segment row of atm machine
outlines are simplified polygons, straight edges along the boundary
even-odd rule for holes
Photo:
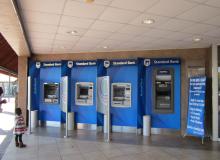
[[[98,86],[97,82],[100,77],[109,76],[108,92],[109,96],[111,123],[111,130],[114,132],[135,132],[140,131],[143,127],[143,115],[151,115],[151,128],[160,129],[169,129],[180,130],[181,126],[180,97],[181,82],[180,81],[180,59],[176,58],[150,59],[145,59],[140,58],[136,59],[110,60],[69,61],[43,62],[29,60],[29,69],[28,74],[30,82],[29,87],[29,109],[38,111],[38,120],[43,123],[45,122],[52,125],[65,123],[65,109],[61,106],[65,103],[69,112],[75,113],[73,121],[76,129],[89,128],[93,130],[103,128],[104,124],[104,118],[105,112],[100,111],[98,104],[99,99],[103,100],[100,93],[103,92],[103,86]],[[63,87],[63,77],[66,77],[67,82],[66,87]]]

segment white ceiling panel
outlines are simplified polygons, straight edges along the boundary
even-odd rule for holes
[[[153,29],[148,32],[142,35],[146,36],[160,38],[166,37],[174,33],[171,31],[165,30]]]
[[[136,36],[132,35],[126,34],[117,33],[113,33],[115,34],[111,34],[113,35],[109,37],[109,39],[113,39],[123,41],[128,41]]]
[[[36,23],[24,23],[24,25],[28,33],[31,32],[40,32],[49,33],[53,33],[55,34],[57,30],[58,27],[54,25],[45,25],[44,23],[44,25]]]
[[[58,25],[60,19],[60,15],[54,14],[44,13],[40,12],[24,11],[23,10],[22,15],[24,22],[38,23],[43,24]]]
[[[204,5],[201,5],[197,6],[193,8],[178,16],[178,18],[189,20],[190,20],[198,22],[204,21],[215,16],[220,15],[220,9],[215,8]]]
[[[88,45],[92,45],[92,46],[96,45],[102,41],[104,40],[99,38],[84,37],[82,39],[81,37],[77,44],[78,45],[83,45],[87,46]]]
[[[136,49],[141,45],[136,43],[130,42],[124,42],[126,43],[121,43],[118,47],[122,48],[120,49],[124,49],[127,48],[125,49],[135,50]]]
[[[198,24],[194,25],[190,27],[186,28],[183,30],[181,31],[188,33],[197,34],[201,34],[205,32],[209,32],[208,31],[217,29],[217,27],[211,25],[201,24]]]
[[[167,22],[163,24],[158,26],[158,28],[165,29],[173,31],[179,31],[184,29],[184,28],[192,26],[196,24],[196,23],[189,21],[181,20],[177,19],[173,18],[175,19],[171,19]]]
[[[77,52],[88,52],[97,46],[93,44],[85,44],[77,43],[72,49],[73,53],[74,51]]]
[[[102,47],[106,47],[111,50],[112,49],[120,44],[119,42],[114,40],[108,39],[109,40],[105,40],[98,44],[97,48],[101,48],[100,51],[101,49],[106,50],[106,49]]]
[[[220,7],[220,0],[209,0],[205,3],[208,5],[210,5],[214,7]]]
[[[69,16],[62,16],[60,24],[61,26],[70,27],[74,27],[85,28],[89,28],[89,27],[93,22],[94,24],[94,20],[90,19],[80,18]]]
[[[130,40],[136,43],[144,44],[143,43],[145,44],[148,43],[152,43],[152,42],[157,40],[160,39],[156,37],[144,36],[138,36]]]
[[[220,38],[220,28],[213,30],[206,31],[208,32],[202,33],[205,35],[216,37]]]
[[[56,45],[66,48],[72,47],[77,43],[79,39],[77,41],[76,39],[71,41],[57,40],[56,38],[53,43],[53,46],[57,46]]]
[[[70,51],[71,50],[73,46],[69,45],[58,44],[54,44],[52,48],[53,51],[57,51],[55,50],[62,51]],[[61,53],[62,53],[62,52],[61,51]]]
[[[144,13],[146,14],[141,14],[131,21],[128,23],[131,24],[145,27],[157,27],[168,21],[170,18],[168,17],[160,16],[148,13]],[[144,24],[143,21],[144,20],[146,19],[152,19],[156,22],[155,23],[148,25]]]
[[[68,27],[60,26],[57,31],[58,34],[63,34],[67,36],[74,36],[72,37],[77,36],[81,36],[88,30],[86,29],[75,27]],[[77,33],[74,35],[67,33],[72,31],[76,31]]]
[[[87,31],[84,35],[86,37],[101,38],[106,38],[108,37],[113,33],[109,32],[101,31],[97,30],[91,30]]]
[[[135,35],[133,36],[143,34],[151,30],[151,28],[137,26],[131,25],[125,25],[125,26],[118,30],[117,32],[125,34]]]
[[[207,0],[187,0],[190,1],[199,3],[203,3],[209,1]]]
[[[66,41],[74,43],[80,39],[80,36],[76,36],[61,34],[56,34],[55,38],[55,42],[57,40],[62,41],[66,43]]]
[[[82,3],[74,1],[68,1],[65,6],[64,13],[62,14],[67,15],[79,17],[86,18],[91,18],[95,19],[104,11],[105,7],[106,6],[92,4]]]
[[[109,5],[111,6],[124,9],[139,11],[143,12],[144,11],[149,8],[154,4],[160,0],[113,0],[111,4]]]
[[[96,4],[105,5],[109,5],[112,1],[113,0],[96,0],[92,3]],[[85,3],[85,0],[75,0],[82,3]]]
[[[208,24],[220,26],[220,15],[218,16],[212,18],[212,17],[206,21],[203,22]]]
[[[180,41],[189,37],[192,37],[192,34],[183,33],[179,32],[174,32],[168,36],[167,35],[167,39]]]
[[[110,22],[105,21],[101,21],[97,20],[91,27],[91,29],[94,29],[103,31],[114,32],[123,26],[124,26],[123,24]]]
[[[62,10],[64,6],[66,0],[18,0],[18,2],[22,9],[31,11],[35,11],[42,12],[58,14],[62,14]]]
[[[125,10],[114,8],[108,7],[102,14],[99,18],[101,20],[111,21],[113,22],[126,23],[138,16],[141,13],[133,11]]]
[[[185,11],[188,10],[198,4],[191,2],[183,0],[162,0],[156,4],[151,8],[148,10],[147,11],[154,14],[166,16],[173,17],[178,16],[176,15],[180,14]]]

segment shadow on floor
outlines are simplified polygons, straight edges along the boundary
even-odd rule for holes
[[[180,148],[190,149],[201,150],[215,150],[219,151],[220,149],[220,143],[216,142],[213,142],[209,140],[205,140],[205,142],[202,146],[202,142],[201,139],[193,137],[187,137],[183,138],[182,136],[166,135],[152,135],[149,137],[143,137],[142,135],[138,135],[129,133],[111,133],[111,142],[109,143],[115,143],[139,145],[146,145],[154,147],[159,147]],[[92,131],[84,130],[75,130],[69,132],[69,138],[78,139],[76,140],[96,141],[101,142],[105,141],[105,139],[106,135],[101,132]],[[60,128],[52,127],[37,127],[33,132],[33,134],[40,136],[52,137],[56,137],[60,138],[65,136],[65,130]]]

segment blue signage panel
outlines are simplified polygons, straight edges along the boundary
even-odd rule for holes
[[[97,65],[97,61],[95,60],[90,60],[86,61],[76,61],[74,62],[75,66],[79,67],[90,66],[96,66]]]
[[[137,64],[137,60],[135,59],[124,59],[120,60],[116,60],[108,61],[104,61],[104,65],[107,69],[109,66],[127,66],[136,65]]]
[[[156,64],[156,66],[161,65],[169,65],[180,64],[180,59],[178,58],[158,58],[156,59],[144,59],[144,65],[147,67],[151,66],[155,66]]]
[[[203,137],[205,136],[204,125],[205,105],[206,84],[206,77],[192,77],[191,79],[190,77],[189,94],[188,109],[187,128],[187,134],[192,135],[199,137]]]

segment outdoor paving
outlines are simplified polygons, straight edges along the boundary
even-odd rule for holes
[[[13,131],[14,119],[14,99],[10,99],[10,101],[6,104],[4,104],[2,105],[3,111],[4,112],[0,113],[0,159],[1,159],[6,149],[10,143],[13,136],[12,129]]]

